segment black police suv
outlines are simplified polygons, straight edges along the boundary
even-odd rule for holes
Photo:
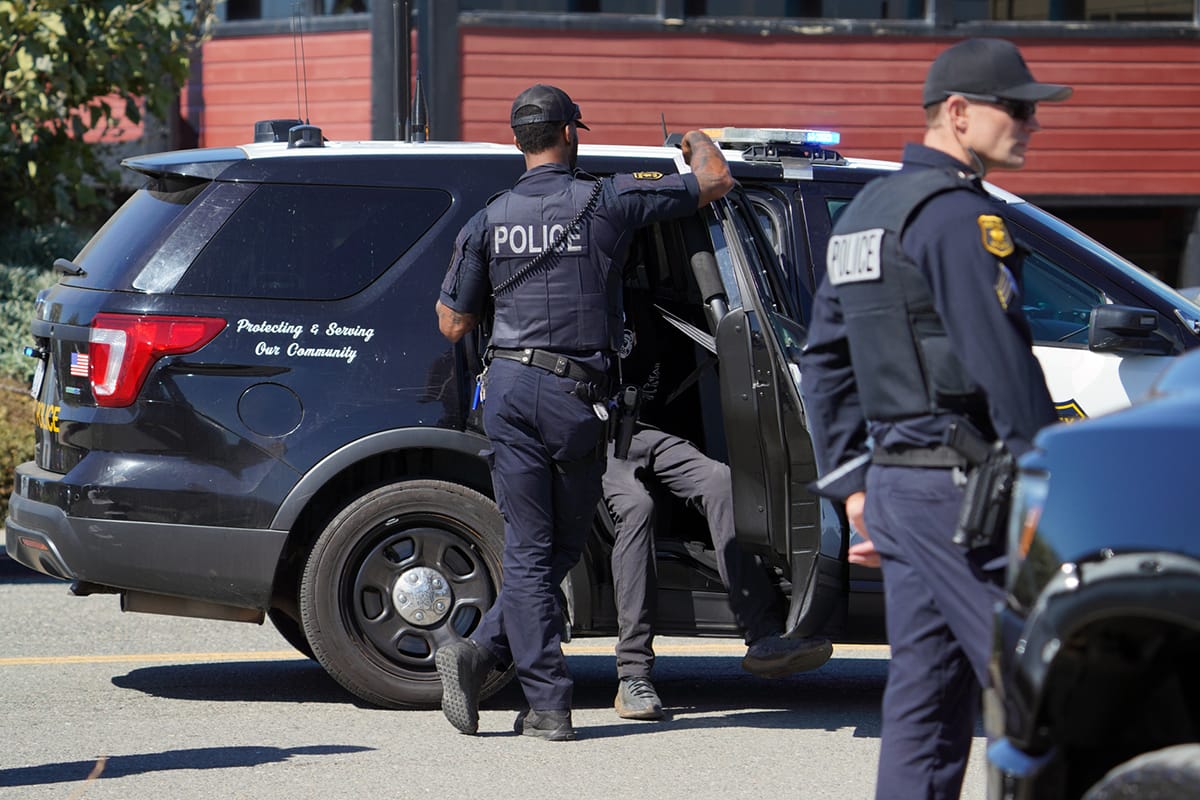
[[[438,333],[433,307],[458,228],[494,193],[513,184],[524,162],[512,146],[447,142],[328,142],[311,134],[299,139],[140,156],[123,162],[147,181],[74,258],[56,261],[61,281],[38,298],[32,323],[37,458],[17,468],[6,531],[7,552],[22,564],[71,582],[75,594],[117,593],[125,610],[258,622],[269,619],[292,645],[315,658],[349,691],[372,704],[401,707],[434,704],[441,693],[432,658],[437,646],[470,634],[498,589],[503,524],[491,498],[485,438],[474,428],[470,409],[483,338],[450,345]],[[824,632],[840,640],[883,640],[879,573],[846,565],[847,530],[839,510],[806,490],[816,471],[800,396],[797,358],[832,219],[866,181],[896,167],[839,156],[823,132],[716,130],[742,188],[688,219],[646,227],[635,237],[627,272],[630,289],[646,298],[668,333],[667,428],[731,466],[739,540],[770,565],[789,607],[789,629],[801,635]],[[1032,206],[997,191],[1018,217],[1020,235],[1044,261],[1046,278],[1026,313],[1047,321],[1040,342],[1062,414],[1087,414],[1127,404],[1141,376],[1199,341],[1200,309]],[[665,508],[658,531],[658,631],[664,635],[737,635],[703,517],[683,505]],[[586,553],[562,587],[573,636],[616,633],[610,565],[613,525],[601,508]],[[678,148],[583,146],[579,166],[594,175],[685,170]],[[283,123],[256,127],[270,140]]]
[[[1010,529],[1007,599],[998,613],[992,671],[994,685],[985,716],[989,739],[989,796],[991,800],[1152,798],[1170,800],[1200,797],[1200,537],[1196,533],[1196,477],[1191,467],[1200,445],[1200,352],[1174,360],[1142,403],[1104,417],[1044,430],[1020,465]]]

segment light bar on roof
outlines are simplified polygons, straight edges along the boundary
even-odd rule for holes
[[[798,144],[836,145],[840,143],[840,133],[835,131],[796,129],[779,129],[725,127],[703,130],[708,136],[718,143],[727,144],[785,143]]]

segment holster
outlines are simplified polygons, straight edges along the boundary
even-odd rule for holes
[[[953,542],[971,551],[987,548],[1003,550],[1010,512],[1016,465],[1014,457],[999,441],[989,443],[968,426],[952,425],[945,442],[964,456],[969,466],[963,500]]]

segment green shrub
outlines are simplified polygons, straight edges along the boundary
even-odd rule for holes
[[[30,324],[38,292],[54,284],[58,276],[54,272],[28,267],[17,267],[0,265],[0,379],[8,379],[21,383],[28,382],[33,370],[33,359],[24,355],[23,348],[32,343]]]
[[[74,258],[86,243],[88,235],[66,223],[54,223],[33,227],[20,227],[0,231],[0,265],[36,267],[49,273],[56,258]]]
[[[38,292],[54,284],[59,276],[51,268],[54,258],[75,256],[87,239],[87,234],[60,223],[37,227],[13,229],[0,234],[0,524],[7,515],[8,499],[12,489],[14,468],[18,464],[32,459],[34,450],[34,400],[27,393],[35,361],[23,354],[24,347],[32,343],[30,325]]]
[[[34,458],[34,399],[29,395],[27,385],[13,385],[0,381],[0,525],[7,516],[9,500],[13,487],[13,478],[16,465]]]

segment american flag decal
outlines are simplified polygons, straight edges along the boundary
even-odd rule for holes
[[[88,377],[89,365],[89,356],[85,353],[72,352],[70,358],[69,374],[73,376],[84,377]]]

